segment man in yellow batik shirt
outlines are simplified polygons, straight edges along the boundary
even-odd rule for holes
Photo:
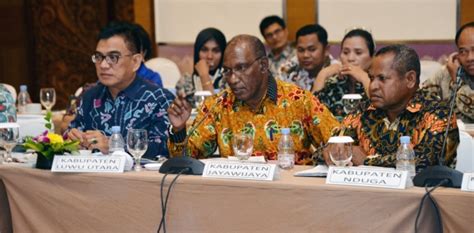
[[[199,111],[194,123],[198,122],[210,111],[204,120],[191,135],[187,144],[187,148],[191,156],[198,158],[205,158],[213,154],[218,146],[221,157],[233,156],[232,143],[232,136],[237,133],[246,133],[253,136],[253,156],[262,155],[269,160],[276,160],[281,128],[290,128],[290,134],[293,139],[296,158],[295,164],[313,164],[314,160],[311,149],[312,145],[318,147],[329,139],[332,129],[338,125],[337,121],[328,109],[315,97],[309,92],[303,90],[293,84],[283,82],[274,78],[268,69],[269,65],[264,46],[257,37],[246,35],[239,35],[232,39],[225,50],[224,57],[223,73],[229,88],[222,93],[207,99]],[[180,155],[185,145],[186,131],[186,121],[190,118],[191,108],[183,96],[178,96],[168,110],[171,126],[169,131],[170,135],[168,146],[171,155]]]

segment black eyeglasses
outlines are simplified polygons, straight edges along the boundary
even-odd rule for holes
[[[258,57],[250,63],[248,64],[240,64],[233,68],[223,67],[223,69],[222,73],[224,77],[229,77],[233,75],[231,74],[235,74],[237,76],[241,76],[257,61],[264,57],[265,56],[261,56],[259,57]]]
[[[115,54],[115,53],[104,55],[100,53],[96,53],[92,55],[92,62],[95,64],[100,64],[105,58],[106,63],[110,65],[114,65],[118,63],[120,57],[125,56],[133,56],[134,54],[123,55],[119,54]]]

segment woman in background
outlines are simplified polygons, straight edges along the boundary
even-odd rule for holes
[[[225,85],[225,81],[222,75],[222,70],[223,56],[226,45],[226,39],[223,33],[217,29],[213,28],[206,28],[199,33],[194,44],[194,71],[192,75],[186,74],[180,79],[176,85],[176,93],[184,92],[187,95],[199,91],[209,91],[214,94],[215,90],[223,89]]]
[[[342,64],[333,64],[320,71],[313,85],[312,91],[331,111],[338,120],[342,120],[345,116],[344,107],[342,100],[343,94],[360,94],[362,97],[362,103],[359,109],[368,104],[368,91],[370,80],[367,71],[370,66],[375,50],[375,44],[370,33],[362,29],[355,29],[348,32],[344,37],[341,43],[341,48],[340,59]]]

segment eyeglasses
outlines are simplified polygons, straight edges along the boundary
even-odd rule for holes
[[[104,55],[100,53],[96,53],[92,55],[92,62],[95,64],[100,64],[105,58],[106,63],[110,65],[114,65],[118,63],[120,57],[125,56],[133,56],[134,54],[123,55],[117,54],[110,54]]]
[[[257,61],[264,57],[265,56],[261,56],[259,57],[258,57],[250,63],[248,64],[240,64],[233,68],[223,67],[223,69],[222,73],[224,77],[229,77],[233,75],[231,74],[235,74],[237,76],[241,76]]]

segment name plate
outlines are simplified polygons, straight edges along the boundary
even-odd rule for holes
[[[412,180],[408,178],[408,171],[399,171],[390,169],[373,167],[338,167],[330,166],[326,180],[326,184],[348,185],[353,186],[360,186],[397,189],[405,189],[409,187],[413,186]]]
[[[464,173],[463,176],[462,184],[461,189],[463,191],[474,192],[474,173]]]
[[[229,179],[258,180],[269,181],[276,179],[277,171],[276,164],[268,164],[246,163],[239,162],[219,161],[207,161],[205,165],[202,177]]]
[[[120,173],[124,171],[126,160],[126,156],[55,156],[53,162],[51,172],[67,172],[82,173],[87,172],[110,173]]]

